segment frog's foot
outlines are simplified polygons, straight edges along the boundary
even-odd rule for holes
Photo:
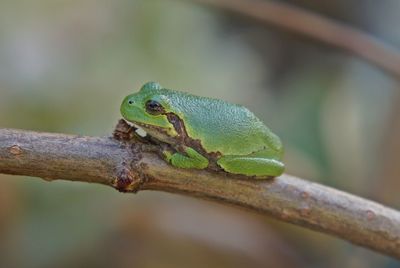
[[[220,158],[217,162],[224,170],[230,173],[236,174],[240,174],[248,176],[254,176],[261,179],[273,176],[272,177],[278,176],[282,174],[284,170],[284,164],[278,160],[275,159],[265,158],[257,156],[246,155],[244,156],[224,156]]]
[[[165,150],[163,151],[163,155],[166,160],[174,166],[180,168],[188,168],[203,169],[207,168],[207,167],[209,163],[208,159],[203,156],[195,150],[189,147],[184,148],[185,154],[184,154],[177,152],[173,152],[169,150]]]

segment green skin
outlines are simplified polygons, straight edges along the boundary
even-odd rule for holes
[[[284,165],[281,161],[283,153],[283,148],[279,137],[274,134],[251,112],[247,108],[220,100],[191,95],[183,92],[162,88],[158,83],[148,82],[138,92],[127,96],[123,101],[121,107],[121,114],[128,121],[144,129],[150,137],[166,145],[159,148],[166,161],[178,168],[193,168],[197,169],[216,168],[221,168],[227,172],[262,178],[281,175],[284,170]]]

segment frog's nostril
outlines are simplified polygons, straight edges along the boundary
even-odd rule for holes
[[[128,102],[129,105],[132,105],[133,103],[132,99],[131,101],[130,99]]]

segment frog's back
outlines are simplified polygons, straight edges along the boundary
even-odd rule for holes
[[[244,106],[229,103],[222,100],[195,96],[179,91],[169,91],[169,95],[168,98],[175,109],[176,114],[184,120],[187,133],[190,137],[200,140],[203,147],[209,152],[222,152],[226,155],[246,155],[260,150],[267,147],[279,152],[283,149],[279,138],[275,135],[251,112]]]

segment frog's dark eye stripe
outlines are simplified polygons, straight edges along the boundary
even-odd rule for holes
[[[152,100],[150,100],[145,103],[146,110],[149,114],[156,115],[164,113],[165,111],[161,104],[159,102]]]

